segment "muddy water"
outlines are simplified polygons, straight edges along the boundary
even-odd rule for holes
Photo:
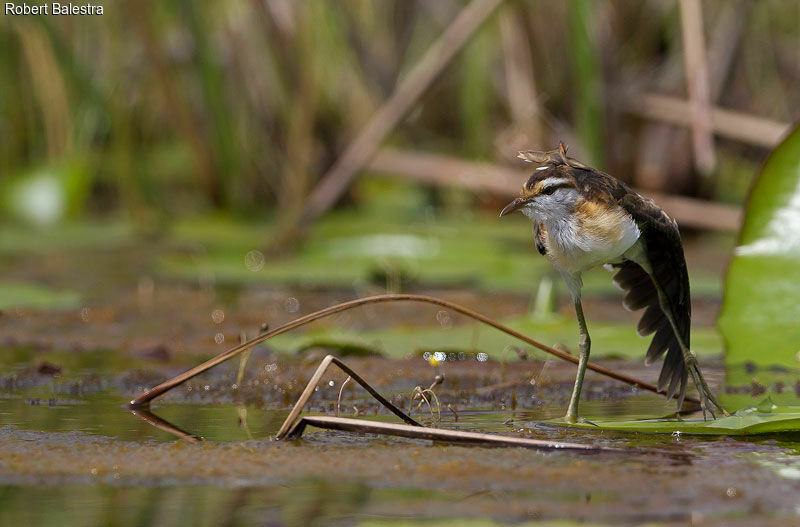
[[[722,524],[731,520],[757,524],[800,521],[800,442],[798,437],[696,438],[566,430],[541,423],[562,413],[570,390],[572,368],[550,362],[542,375],[543,365],[533,361],[513,363],[465,361],[440,367],[446,382],[436,390],[443,410],[438,427],[487,431],[519,436],[654,450],[646,455],[581,455],[510,448],[458,447],[413,440],[349,434],[309,429],[299,442],[277,442],[271,439],[314,368],[316,360],[265,355],[248,364],[249,375],[235,389],[236,368],[222,368],[190,382],[153,405],[156,425],[131,413],[123,405],[135,392],[181,368],[169,365],[139,371],[134,366],[99,368],[74,367],[56,376],[26,351],[6,350],[0,415],[0,524],[49,523],[88,525],[188,522],[200,525],[259,523],[271,525],[394,525],[404,521],[470,521],[479,526],[498,522],[535,522],[558,518],[605,523],[704,521]],[[626,419],[670,413],[662,399],[591,375],[581,412],[588,418],[610,416]],[[422,358],[399,360],[364,358],[347,361],[395,402],[407,408],[412,387],[427,384],[435,371]],[[393,421],[358,389],[347,387],[341,405],[344,416]],[[323,379],[310,405],[313,413],[333,414],[344,375],[332,372]],[[617,361],[614,368],[644,376],[641,365]],[[423,406],[414,415],[423,422],[435,423],[429,408]],[[708,377],[718,384],[723,372],[710,364]],[[44,356],[67,362],[68,357],[50,353]],[[730,391],[743,398],[744,386]]]
[[[575,371],[570,365],[534,360],[502,363],[503,350],[493,350],[490,360],[447,361],[437,368],[413,353],[404,359],[347,357],[345,361],[397,405],[407,409],[414,386],[428,386],[437,372],[445,375],[445,383],[435,389],[441,405],[441,420],[435,422],[427,406],[414,411],[415,419],[451,429],[486,431],[524,437],[653,450],[645,455],[587,455],[508,448],[463,447],[419,441],[308,429],[298,442],[275,442],[272,438],[326,350],[313,350],[291,357],[265,345],[254,352],[240,380],[236,360],[184,384],[155,402],[148,421],[123,407],[135,394],[236,343],[242,330],[251,334],[267,319],[273,326],[339,300],[378,292],[370,290],[301,291],[243,287],[237,290],[159,280],[140,250],[103,256],[68,253],[44,258],[20,258],[5,267],[6,278],[35,282],[46,276],[54,291],[81,291],[82,302],[69,308],[5,309],[0,324],[0,525],[135,525],[158,524],[225,525],[482,525],[548,522],[556,519],[599,524],[677,523],[787,525],[800,523],[800,437],[698,438],[571,430],[541,424],[564,413]],[[725,370],[708,354],[701,359],[709,381],[731,409],[754,404],[769,396],[779,404],[800,405],[796,372]],[[661,399],[589,373],[580,412],[589,419],[613,415],[620,420],[666,415],[673,409]],[[410,332],[441,321],[411,305],[333,319],[330,324],[362,330],[407,324]],[[527,310],[529,297],[448,290],[439,295],[479,308],[490,316],[505,317]],[[340,410],[343,416],[395,421],[350,382],[344,391]],[[334,415],[344,375],[332,371],[324,377],[310,403],[310,413]],[[623,314],[617,297],[586,300],[591,321],[600,321],[606,313]],[[615,370],[649,380],[657,374],[637,361],[603,361]]]

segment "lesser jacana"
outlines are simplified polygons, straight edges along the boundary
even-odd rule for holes
[[[726,414],[705,382],[694,354],[689,348],[691,314],[689,280],[678,225],[655,202],[638,194],[614,177],[591,168],[567,156],[563,142],[557,150],[547,152],[525,151],[517,156],[526,161],[541,164],[523,185],[520,195],[503,209],[500,217],[518,209],[533,221],[535,244],[540,253],[548,256],[567,284],[575,309],[580,330],[578,370],[565,420],[574,423],[578,417],[578,405],[590,349],[590,339],[581,303],[582,272],[596,266],[607,264],[618,270],[613,281],[627,293],[622,304],[631,311],[646,308],[636,330],[643,336],[655,333],[646,355],[646,364],[656,360],[666,353],[658,382],[659,391],[666,389],[667,398],[677,395],[679,410],[685,396],[688,375],[692,376],[699,393],[704,419],[707,411],[715,418],[712,405]]]

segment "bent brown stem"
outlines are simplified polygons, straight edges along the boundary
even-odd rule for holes
[[[359,433],[370,433],[459,444],[491,446],[520,447],[539,449],[593,453],[618,453],[627,455],[636,454],[656,454],[663,457],[663,453],[652,450],[636,449],[551,441],[519,437],[425,427],[415,427],[406,425],[337,417],[315,416],[305,416],[294,425],[286,436],[290,439],[296,439],[302,436],[305,428],[309,425],[325,429]]]
[[[320,364],[312,377],[307,384],[303,392],[298,400],[295,404],[276,435],[276,439],[280,440],[285,437],[294,423],[297,419],[310,398],[319,382],[331,363],[335,364],[346,373],[389,410],[411,426],[422,426],[402,411],[387,400],[349,367],[340,360],[332,355],[327,355]]]
[[[447,308],[497,329],[543,351],[577,365],[578,358],[533,339],[515,330],[461,305],[433,297],[413,294],[388,294],[357,299],[332,306],[304,316],[265,333],[220,354],[183,373],[168,380],[147,391],[130,402],[128,406],[132,408],[148,405],[150,401],[192,378],[237,355],[249,348],[276,336],[319,319],[357,307],[369,304],[403,301],[413,301],[427,303]],[[653,385],[624,374],[618,373],[589,361],[587,368],[603,375],[655,393],[665,393]],[[687,397],[684,400],[699,404],[698,399]]]
[[[337,401],[336,412],[335,416],[338,417],[340,416],[341,406],[341,401],[344,389],[347,384],[351,379],[349,375],[344,382],[342,384],[339,391]]]

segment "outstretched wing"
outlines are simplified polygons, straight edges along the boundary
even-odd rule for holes
[[[669,217],[651,200],[630,191],[618,203],[637,221],[656,279],[668,298],[681,338],[686,345],[690,346],[690,331],[691,311],[689,279],[677,223]],[[655,287],[650,277],[641,266],[630,260],[614,266],[619,269],[614,278],[615,283],[627,292],[623,302],[624,306],[633,311],[646,308],[637,326],[637,331],[642,337],[655,333],[646,356],[646,364],[656,361],[666,352],[658,383],[659,390],[666,390],[668,399],[678,392],[678,408],[682,405],[686,390],[688,374],[681,349],[668,320],[661,309]]]

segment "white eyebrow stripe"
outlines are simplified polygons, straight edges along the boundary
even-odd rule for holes
[[[553,186],[557,186],[563,184],[571,182],[569,179],[562,177],[550,177],[541,181],[540,185],[542,189]]]

